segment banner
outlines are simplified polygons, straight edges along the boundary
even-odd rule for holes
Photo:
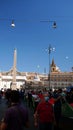
[[[62,104],[62,115],[66,117],[73,117],[73,107],[68,104],[70,103],[65,102],[63,103]]]

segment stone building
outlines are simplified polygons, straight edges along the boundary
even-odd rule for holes
[[[65,88],[69,86],[73,86],[73,72],[60,72],[62,71],[58,68],[60,67],[57,67],[54,61],[54,60],[53,58],[51,65],[50,79],[50,84],[51,88],[60,88],[58,87],[63,88]],[[48,79],[49,81],[49,76]]]
[[[57,67],[54,61],[54,59],[52,59],[52,62],[50,66],[51,71],[50,72],[50,78],[48,74],[43,74],[32,72],[19,72],[16,67],[16,50],[14,50],[14,63],[12,69],[6,72],[0,72],[0,89],[7,89],[9,88],[14,89],[27,88],[31,89],[32,88],[41,88],[41,89],[45,87],[45,88],[49,89],[49,81],[50,83],[50,88],[54,89],[57,88],[55,89],[60,88],[66,88],[68,86],[73,86],[73,72],[60,72],[62,71],[58,68],[60,67]]]

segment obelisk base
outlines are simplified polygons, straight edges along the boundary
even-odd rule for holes
[[[13,82],[11,86],[12,91],[13,90],[16,90],[17,88],[16,82]]]

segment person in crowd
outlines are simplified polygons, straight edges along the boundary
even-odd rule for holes
[[[62,111],[61,107],[62,109],[61,105],[62,107],[62,89],[59,89],[54,91],[54,97],[53,95],[54,99],[54,108],[55,122],[56,122],[55,125],[54,129],[57,130],[61,129],[59,128],[59,124],[60,122]]]
[[[38,104],[36,110],[34,114],[34,123],[35,127],[39,127],[39,130],[52,130],[54,119],[55,121],[54,116],[53,106],[49,103],[48,99],[49,101],[48,93],[45,93],[44,96],[43,100]]]
[[[0,92],[0,105],[1,103],[1,97],[2,99],[1,90]]]
[[[7,100],[6,103],[9,108],[11,105],[11,98],[10,100],[11,93],[11,89],[7,89],[5,93],[5,99]]]
[[[40,102],[40,99],[37,91],[35,94],[32,94],[33,105],[34,113],[35,113],[36,108],[39,102]]]
[[[20,96],[18,91],[17,90],[13,90],[12,89],[10,98],[11,100],[11,105],[6,111],[3,119],[1,125],[1,130],[23,130],[24,127],[29,127],[29,116],[27,108],[24,107],[20,102]]]
[[[32,97],[32,92],[30,90],[28,93],[28,104],[29,108],[33,108],[33,104]]]

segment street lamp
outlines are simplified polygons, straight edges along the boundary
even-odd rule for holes
[[[56,48],[52,48],[50,44],[48,48],[49,60],[49,72],[48,76],[49,86],[49,90],[51,87],[51,82],[50,84],[51,78],[51,74],[50,76],[51,72],[51,68],[50,61],[50,57],[51,51],[54,51],[55,49]]]
[[[12,19],[11,27],[15,27],[14,19],[13,21]]]
[[[37,72],[39,75],[39,71],[40,65],[37,65],[38,72]]]
[[[56,21],[46,20],[42,20],[39,22],[44,22],[53,23],[52,25],[52,29],[53,27],[54,29],[58,27],[57,26]]]

